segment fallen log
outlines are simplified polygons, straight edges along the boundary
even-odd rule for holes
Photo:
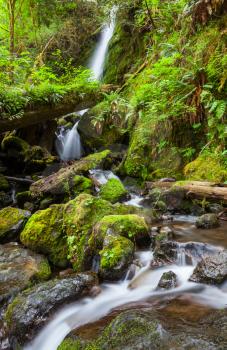
[[[82,110],[93,106],[101,99],[101,94],[97,93],[98,94],[91,93],[86,95],[77,93],[67,96],[60,102],[56,104],[37,105],[28,107],[20,117],[2,118],[0,114],[0,133],[26,127],[31,125],[38,124],[45,122],[45,121],[63,117],[68,114]]]
[[[184,189],[186,191],[186,195],[188,198],[203,199],[207,199],[207,200],[220,202],[224,204],[227,204],[227,188],[225,184],[218,184],[214,182],[210,182],[204,181],[206,182],[196,181],[183,181],[181,182],[172,183],[168,182],[147,182],[146,184],[146,188],[149,189],[155,188],[166,189],[170,189],[176,187]]]

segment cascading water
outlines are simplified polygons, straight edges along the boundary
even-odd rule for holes
[[[99,80],[102,77],[103,73],[104,65],[109,43],[112,37],[114,32],[115,26],[117,7],[113,7],[110,13],[110,22],[105,25],[101,34],[100,39],[95,50],[93,55],[90,61],[89,68],[93,71],[93,75],[95,79]]]
[[[78,121],[71,130],[66,130],[63,128],[61,128],[59,134],[57,134],[56,148],[60,158],[63,161],[68,161],[78,159],[80,159],[82,155],[82,147],[81,143],[80,136],[77,129],[78,125]]]

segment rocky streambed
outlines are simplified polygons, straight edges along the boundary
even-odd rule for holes
[[[33,183],[23,192],[16,194],[17,204],[0,210],[0,255],[1,349],[54,350],[83,349],[225,349],[227,326],[227,222],[218,218],[224,209],[220,203],[215,203],[193,200],[180,185],[154,187],[149,189],[140,185],[137,180],[131,178],[119,179],[110,169],[113,164],[117,165],[119,154],[103,151],[66,165]]]

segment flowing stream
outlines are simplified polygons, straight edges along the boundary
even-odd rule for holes
[[[90,323],[95,322],[107,315],[116,308],[131,303],[137,303],[148,300],[163,300],[184,295],[190,296],[191,300],[198,304],[205,305],[212,308],[222,308],[227,306],[227,291],[224,286],[220,287],[204,285],[188,281],[198,260],[194,259],[189,263],[186,257],[187,251],[187,245],[184,243],[179,243],[178,252],[178,257],[175,264],[162,267],[154,270],[150,268],[150,264],[153,258],[153,252],[150,250],[136,252],[135,257],[139,262],[137,271],[134,277],[129,280],[126,278],[120,282],[101,285],[102,290],[100,294],[93,298],[85,298],[79,301],[66,306],[59,312],[54,317],[50,322],[39,334],[30,345],[29,344],[24,350],[56,350],[65,337],[73,330]],[[177,287],[169,290],[158,290],[157,286],[163,272],[173,271],[177,276]],[[204,244],[198,244],[194,243],[196,248],[195,256],[203,253]],[[179,230],[179,223],[183,224],[185,217],[176,217],[174,223]],[[214,252],[223,248],[209,244],[207,249]],[[185,224],[192,223],[193,217],[189,217]],[[182,233],[184,228],[182,225]]]

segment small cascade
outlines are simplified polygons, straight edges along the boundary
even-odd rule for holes
[[[71,130],[65,130],[65,128],[64,127],[60,129],[59,133],[57,135],[56,148],[59,156],[62,161],[68,161],[78,159],[82,158],[81,157],[83,152],[81,143],[80,136],[77,129],[78,125],[78,121],[73,127]]]
[[[101,36],[93,55],[90,61],[89,67],[93,72],[93,74],[94,78],[98,80],[102,78],[105,60],[108,48],[109,43],[112,37],[114,32],[115,26],[117,7],[113,7],[110,13],[110,23],[107,23],[104,27],[102,31]]]

